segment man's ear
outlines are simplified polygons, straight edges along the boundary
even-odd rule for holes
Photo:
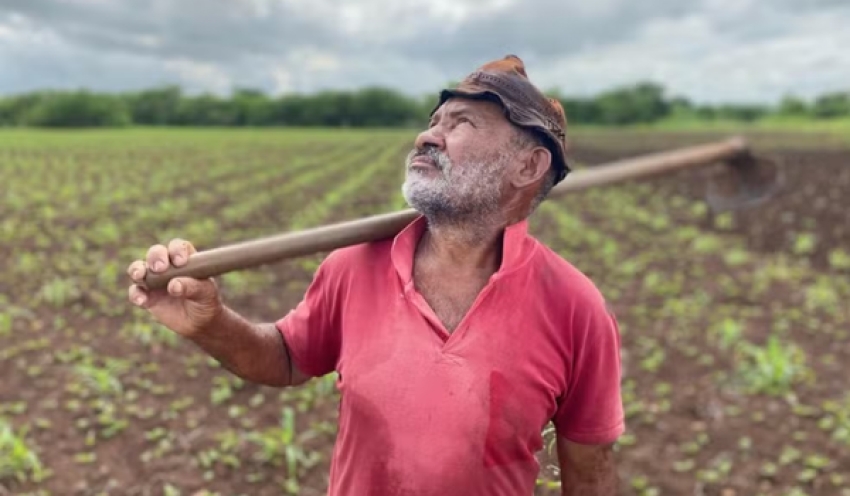
[[[521,152],[519,158],[520,160],[515,169],[512,179],[512,185],[518,189],[524,189],[539,182],[548,171],[552,163],[552,154],[545,146],[536,146],[528,150]]]

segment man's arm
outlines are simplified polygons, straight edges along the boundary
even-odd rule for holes
[[[562,496],[616,496],[618,488],[618,475],[614,457],[613,444],[595,445],[583,445],[566,440],[561,436],[557,437],[557,447],[561,478]]]
[[[618,476],[615,464],[613,445],[625,430],[623,402],[621,392],[620,334],[616,318],[599,293],[591,290],[587,299],[573,311],[570,323],[570,344],[565,365],[567,379],[566,386],[553,419],[557,434],[557,446],[561,476],[563,496],[617,496]]]
[[[300,385],[310,378],[298,369],[293,362],[282,335],[278,330],[274,323],[251,323],[237,313],[225,306],[215,320],[204,330],[187,337],[191,341],[219,362],[226,369],[237,376],[249,382],[278,387]]]
[[[320,266],[304,298],[294,310],[275,323],[259,324],[250,322],[223,303],[216,283],[212,278],[198,279],[187,277],[177,277],[168,282],[167,288],[152,290],[143,285],[147,272],[161,272],[172,266],[184,266],[197,251],[192,243],[175,237],[166,246],[157,244],[150,247],[144,260],[134,260],[126,270],[131,279],[128,297],[136,306],[146,309],[158,322],[195,344],[235,375],[250,382],[272,386],[291,386],[301,384],[311,377],[327,373],[335,362],[339,347],[338,325],[334,313],[335,303],[328,288],[326,263]]]

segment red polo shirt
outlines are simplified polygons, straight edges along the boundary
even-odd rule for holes
[[[619,336],[617,323],[593,283],[569,263],[527,233],[527,220],[506,228],[502,263],[456,330],[449,334],[413,285],[412,272],[414,251],[427,222],[421,216],[393,239],[335,250],[324,260],[300,304],[277,322],[297,367],[315,377],[336,371],[341,398],[338,435],[332,459],[329,496],[414,496],[532,495],[539,470],[534,454],[543,447],[542,430],[550,419],[564,438],[587,444],[612,442],[625,430],[620,390]]]

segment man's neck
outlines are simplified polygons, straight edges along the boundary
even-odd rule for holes
[[[498,223],[476,223],[476,225],[458,224],[449,224],[429,221],[428,226],[421,240],[419,250],[421,255],[443,268],[456,270],[464,272],[469,271],[476,272],[480,271],[495,272],[501,265],[503,236],[505,225]]]

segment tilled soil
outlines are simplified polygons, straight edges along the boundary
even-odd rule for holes
[[[850,191],[850,154],[846,151],[772,151],[785,176],[785,186],[774,198],[758,206],[717,216],[700,209],[689,214],[672,205],[671,199],[682,196],[698,203],[707,187],[700,173],[687,172],[640,182],[647,186],[634,203],[681,220],[674,225],[698,227],[702,232],[719,234],[729,241],[729,249],[720,244],[712,253],[694,252],[695,243],[681,243],[671,234],[676,228],[657,228],[643,243],[635,242],[626,251],[658,250],[668,252],[647,264],[664,278],[685,279],[667,298],[654,298],[643,291],[646,285],[624,290],[614,298],[620,321],[628,331],[624,333],[624,356],[627,390],[645,405],[634,408],[629,424],[628,445],[620,447],[619,456],[623,494],[739,494],[846,494],[850,467],[847,414],[850,404],[843,372],[850,355],[850,306],[838,294],[847,294],[850,266],[831,264],[829,254],[850,253],[848,195]],[[713,325],[727,318],[740,324],[740,333],[753,343],[764,344],[772,334],[798,346],[807,364],[805,385],[777,394],[748,394],[735,387],[735,368],[741,357],[732,347],[718,347]],[[576,151],[582,163],[596,164],[655,150],[637,147],[612,153],[590,148]],[[758,363],[778,376],[794,362],[775,353]],[[622,230],[608,228],[606,218],[582,213],[588,224],[614,236],[629,238]],[[679,315],[647,309],[679,298],[685,308]],[[593,211],[586,199],[580,194],[560,204]],[[656,357],[650,349],[666,356],[657,370],[647,360]],[[595,276],[605,290],[610,285],[601,267]],[[821,290],[831,296],[817,303],[812,295]],[[752,255],[747,262],[733,261],[744,250]],[[798,241],[803,234],[817,241],[809,245]],[[640,238],[641,225],[633,225],[634,238]],[[766,276],[772,263],[777,267],[775,277]],[[597,271],[591,256],[586,272]],[[703,304],[684,304],[697,295]],[[572,259],[584,261],[580,251]],[[658,395],[659,388],[670,393]]]
[[[700,173],[688,172],[575,194],[549,202],[533,219],[533,232],[595,280],[614,308],[623,329],[624,392],[629,432],[616,447],[623,495],[842,495],[850,492],[850,403],[843,360],[850,359],[849,274],[836,252],[849,251],[850,152],[834,147],[826,151],[774,149],[786,176],[786,188],[768,203],[728,215],[712,216],[700,201],[705,184]],[[24,245],[33,257],[14,256],[0,262],[0,308],[12,317],[10,330],[0,333],[0,415],[17,428],[28,427],[23,438],[52,474],[41,483],[0,476],[0,494],[213,494],[324,494],[338,402],[331,377],[315,381],[311,387],[282,391],[240,382],[185,343],[153,325],[126,302],[125,257],[150,243],[152,213],[115,218],[122,235],[76,246],[71,240],[97,229],[103,211],[60,211],[41,218],[42,210],[25,211],[0,202],[0,210],[12,216],[30,215],[38,227],[2,246],[10,253]],[[297,192],[286,189],[287,174],[264,186],[278,198],[242,217],[210,225],[206,246],[285,228],[294,213],[323,200],[333,206],[304,221],[325,223],[398,208],[400,165],[410,144],[402,137],[382,142],[396,151],[353,193],[335,194],[386,149],[375,143],[353,163],[321,164],[336,170],[316,175],[314,182]],[[228,303],[253,320],[274,321],[299,301],[322,254],[221,278]],[[678,145],[673,138],[605,149],[579,143],[573,156],[589,165]],[[216,190],[220,202],[184,187],[173,190],[203,211],[182,210],[193,218],[221,218],[225,207],[249,200],[259,191],[247,189],[234,198]],[[168,164],[167,156],[137,150],[127,155],[128,167]],[[213,163],[250,151],[250,143],[239,142],[225,154],[200,148],[195,152]],[[557,481],[552,454],[543,452],[541,481]],[[799,353],[767,346],[772,336],[797,346]],[[94,156],[85,176],[121,151]],[[275,168],[273,145],[266,143],[261,158]],[[176,217],[163,221],[173,233],[184,224]],[[71,280],[69,290],[50,282]],[[0,181],[16,181],[0,169]],[[204,184],[200,175],[186,184]],[[38,196],[39,208],[51,200]],[[235,171],[220,177],[237,179]]]

